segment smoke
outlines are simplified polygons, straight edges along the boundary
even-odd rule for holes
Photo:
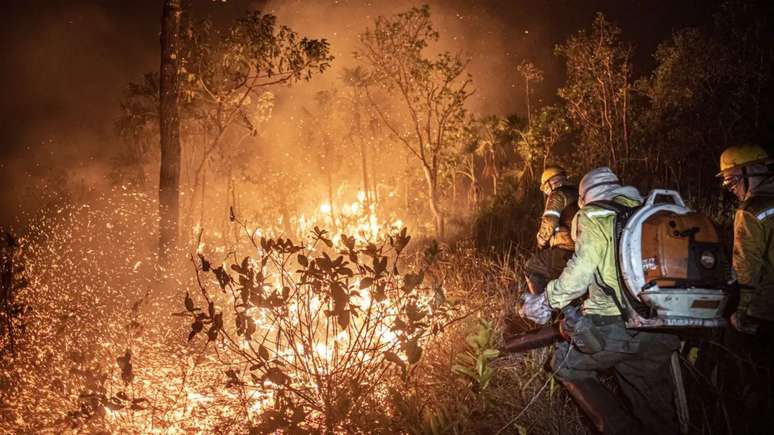
[[[8,225],[22,210],[40,208],[38,190],[77,186],[82,190],[104,190],[110,183],[107,176],[122,146],[115,136],[114,124],[119,112],[119,104],[128,82],[141,80],[142,74],[157,70],[161,1],[105,2],[50,0],[34,0],[26,2],[7,2],[1,6],[9,20],[0,31],[0,42],[4,55],[4,67],[0,71],[0,83],[4,97],[0,105],[0,199],[0,225]],[[522,60],[529,60],[544,71],[544,82],[535,88],[534,105],[555,101],[555,90],[563,81],[563,65],[553,54],[553,46],[590,23],[596,10],[602,11],[622,26],[626,38],[637,42],[636,56],[648,62],[655,44],[674,30],[704,20],[712,9],[695,0],[677,6],[665,0],[647,3],[595,0],[581,8],[563,1],[489,0],[481,3],[460,0],[428,1],[440,40],[433,50],[449,50],[470,58],[469,70],[476,90],[467,107],[478,115],[524,113],[523,83],[515,69]],[[336,59],[331,69],[307,82],[276,90],[274,118],[266,125],[266,133],[256,147],[270,146],[270,153],[281,155],[291,132],[298,131],[300,107],[312,107],[315,92],[339,87],[342,68],[353,65],[359,35],[378,15],[392,15],[419,4],[408,0],[303,0],[269,1],[232,0],[224,1],[192,1],[194,18],[211,17],[216,24],[225,25],[251,8],[278,15],[278,21],[305,36],[328,39]]]
[[[315,99],[317,92],[344,88],[342,77],[344,69],[359,65],[353,53],[360,49],[359,35],[372,25],[378,16],[390,16],[408,10],[420,3],[404,0],[390,2],[361,0],[290,1],[269,1],[261,10],[278,16],[278,22],[310,38],[325,38],[330,44],[334,60],[329,70],[307,82],[296,83],[291,87],[272,90],[276,93],[274,116],[266,125],[261,138],[256,144],[256,148],[262,148],[279,161],[295,153],[304,140],[298,134],[310,125],[304,124],[334,122],[320,117],[311,121],[303,116],[306,109],[314,116],[320,112]],[[433,24],[440,36],[439,41],[428,46],[428,55],[442,51],[457,53],[470,61],[468,72],[472,75],[475,92],[466,105],[471,112],[480,115],[506,115],[516,112],[523,112],[524,102],[521,81],[516,74],[516,67],[526,56],[529,30],[520,25],[514,26],[506,21],[507,17],[497,14],[501,6],[496,1],[483,6],[468,1],[429,1]],[[327,129],[334,131],[331,139],[337,146],[350,150],[343,156],[331,156],[332,159],[346,159],[350,162],[337,162],[336,184],[349,189],[349,197],[360,186],[357,145],[353,144],[346,125],[336,125]],[[371,174],[385,184],[386,189],[399,190],[395,180],[401,177],[407,169],[407,161],[402,156],[404,151],[398,143],[392,143],[391,148],[381,151],[394,157],[371,156],[379,161],[380,174]],[[312,166],[311,198],[307,198],[312,204],[326,202],[325,173]],[[421,184],[412,187],[418,195],[425,187]],[[419,211],[425,207],[421,204],[416,204]]]
[[[486,113],[507,114],[521,110],[523,106],[523,96],[517,87],[520,82],[516,74],[516,65],[527,56],[525,48],[528,44],[522,35],[529,35],[529,29],[505,21],[506,17],[497,13],[499,2],[489,2],[488,6],[459,0],[441,1],[429,1],[433,22],[440,35],[439,43],[430,50],[447,50],[470,59],[469,72],[473,75],[476,92],[470,103],[470,110]],[[278,21],[311,37],[327,39],[331,44],[333,54],[336,58],[331,71],[316,79],[311,86],[299,86],[293,90],[295,104],[306,94],[320,88],[330,88],[340,84],[339,78],[343,67],[351,67],[355,62],[353,54],[359,47],[358,36],[368,27],[373,27],[373,20],[379,16],[387,16],[402,12],[421,3],[408,0],[385,2],[362,0],[335,0],[311,2],[301,0],[271,1],[263,8],[267,12],[278,16]]]
[[[88,183],[87,189],[105,189],[107,181],[104,174],[116,149],[113,125],[118,112],[120,95],[127,83],[157,64],[157,2],[145,1],[138,4],[119,6],[93,2],[34,1],[6,5],[4,15],[14,17],[13,24],[3,30],[5,62],[0,82],[4,89],[0,117],[3,121],[0,176],[2,208],[0,212],[0,225],[9,225],[22,211],[41,207],[40,196],[29,193],[46,189],[60,189],[81,183]],[[53,184],[52,179],[66,180],[65,186]],[[145,10],[153,12],[146,16],[141,13]]]

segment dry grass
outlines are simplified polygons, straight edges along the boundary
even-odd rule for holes
[[[443,339],[436,340],[417,369],[417,384],[413,420],[407,420],[405,427],[416,433],[434,433],[440,427],[442,433],[535,433],[543,434],[556,433],[568,434],[589,433],[576,407],[562,389],[552,379],[545,366],[552,353],[552,348],[539,349],[527,353],[503,355],[491,363],[496,373],[487,389],[480,391],[468,380],[452,372],[451,367],[457,355],[465,350],[465,336],[476,330],[479,318],[491,321],[498,343],[504,334],[531,328],[530,323],[515,316],[515,307],[522,282],[520,269],[522,262],[504,258],[496,260],[478,254],[473,248],[463,243],[442,257],[437,276],[442,279],[449,296],[463,300],[471,316],[443,332]]]
[[[0,430],[14,432],[53,431],[199,433],[244,433],[250,424],[244,398],[237,389],[226,387],[226,348],[199,339],[186,343],[190,322],[170,314],[181,310],[184,293],[194,288],[190,263],[178,270],[158,271],[152,254],[153,235],[147,231],[155,204],[146,198],[125,197],[119,207],[113,199],[96,208],[68,208],[38,221],[33,229],[37,238],[26,240],[25,257],[31,277],[30,286],[22,296],[35,310],[25,318],[26,330],[15,355],[5,354],[0,375]],[[496,343],[504,332],[527,328],[531,325],[515,317],[514,310],[520,283],[519,259],[494,260],[478,254],[469,242],[460,242],[454,249],[445,249],[427,278],[429,285],[442,285],[448,300],[457,302],[461,318],[427,340],[423,357],[404,380],[396,372],[386,401],[370,403],[375,432],[398,433],[506,433],[587,433],[576,408],[544,369],[551,350],[543,349],[524,354],[503,356],[490,363],[496,371],[488,387],[481,392],[471,380],[451,371],[460,353],[466,349],[465,336],[477,330],[479,319],[491,321]],[[128,381],[116,360],[130,350],[133,376]],[[131,409],[131,399],[144,399],[139,409]],[[367,428],[368,421],[359,421],[355,425]],[[125,394],[129,401],[117,398]]]

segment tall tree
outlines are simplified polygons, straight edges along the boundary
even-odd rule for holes
[[[437,42],[438,34],[432,26],[429,7],[425,5],[391,17],[378,17],[373,26],[360,35],[360,47],[356,54],[368,67],[373,82],[388,94],[395,94],[396,110],[388,114],[384,107],[373,98],[371,86],[366,86],[366,95],[385,126],[404,146],[421,166],[425,180],[429,207],[434,219],[436,236],[444,238],[444,211],[440,189],[443,162],[451,153],[452,143],[451,136],[462,127],[465,114],[464,103],[473,92],[469,89],[471,78],[465,71],[468,62],[459,55],[443,52],[433,58],[427,57],[424,52],[430,42]]]
[[[456,193],[456,175],[461,175],[468,180],[467,211],[471,213],[476,213],[479,209],[481,188],[478,175],[479,171],[478,157],[480,153],[480,132],[478,120],[471,119],[462,131],[462,136],[459,142],[460,147],[456,155],[455,169],[452,178],[453,193]]]
[[[213,207],[234,206],[237,198],[237,182],[244,177],[245,160],[238,157],[246,151],[250,138],[260,133],[262,125],[270,119],[273,106],[272,88],[307,80],[328,68],[332,59],[327,41],[307,38],[278,23],[275,16],[252,11],[227,26],[216,26],[208,20],[198,20],[195,25],[187,25],[185,1],[183,0],[183,12],[179,18],[177,54],[175,58],[179,85],[178,116],[180,127],[179,140],[183,145],[186,164],[182,166],[178,157],[178,179],[187,180],[188,219],[193,219],[196,202],[200,203],[200,224],[204,218],[205,204],[213,195],[205,195],[206,179],[218,181],[225,176],[226,195],[219,194],[217,198],[226,198],[228,202]],[[133,160],[149,159],[151,145],[157,145],[157,139],[146,141],[149,133],[159,130],[160,74],[147,74],[143,84],[131,84],[122,104],[123,113],[118,125],[122,135],[137,145],[129,157]],[[214,169],[218,169],[218,174],[207,174]]]
[[[179,189],[181,158],[180,131],[180,122],[178,106],[179,87],[178,64],[179,66],[180,30],[182,9],[180,0],[164,0],[162,16],[161,47],[160,101],[159,110],[161,159],[159,181],[159,255],[162,260],[167,258],[169,251],[176,245],[178,236],[179,201]]]
[[[707,197],[706,191],[717,192],[717,183],[713,181],[717,168],[717,157],[726,146],[743,143],[765,143],[767,132],[762,120],[766,118],[766,103],[774,92],[774,83],[771,72],[774,61],[774,47],[770,42],[774,36],[771,24],[774,8],[770,2],[749,2],[733,1],[722,4],[712,25],[676,31],[670,38],[660,44],[654,55],[657,65],[651,74],[637,82],[638,89],[646,98],[646,108],[638,119],[639,133],[649,146],[650,158],[645,159],[651,184],[672,186],[695,197]]]
[[[302,37],[286,26],[278,25],[275,16],[252,11],[227,28],[218,28],[208,21],[203,21],[194,32],[184,74],[186,78],[186,98],[191,102],[191,116],[202,126],[207,140],[193,173],[193,190],[204,189],[203,179],[208,162],[219,154],[227,168],[234,162],[230,157],[237,148],[249,138],[257,134],[261,123],[267,119],[267,99],[262,96],[273,87],[311,79],[314,73],[322,73],[330,64],[329,44],[325,39],[318,40]],[[233,196],[234,181],[230,179],[231,192],[229,196]]]
[[[525,95],[528,127],[531,127],[531,109],[530,98],[532,91],[531,85],[539,83],[543,80],[543,72],[530,62],[526,61],[522,61],[517,67],[517,71],[522,75],[525,83]]]
[[[631,107],[631,47],[621,41],[619,28],[607,20],[602,14],[598,14],[592,26],[591,32],[581,31],[556,48],[556,53],[566,59],[567,75],[567,83],[557,92],[565,101],[569,117],[581,132],[581,142],[577,151],[578,163],[587,168],[604,163],[624,173],[631,153],[630,139]]]

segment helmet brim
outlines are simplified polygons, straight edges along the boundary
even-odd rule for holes
[[[766,157],[768,158],[764,158],[748,162],[730,167],[722,170],[715,175],[716,178],[719,178],[729,174],[729,172],[736,170],[740,170],[744,167],[753,165],[758,164],[767,165],[773,163],[774,159]]]

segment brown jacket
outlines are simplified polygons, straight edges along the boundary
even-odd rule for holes
[[[572,220],[578,210],[577,202],[578,198],[578,192],[576,186],[564,185],[554,190],[548,195],[537,236],[538,245],[542,247],[548,245],[552,247],[557,247],[571,251],[574,250],[574,243],[570,236]]]
[[[738,310],[742,311],[753,317],[774,321],[774,179],[759,186],[751,194],[737,209],[734,220],[733,268],[742,287]]]

